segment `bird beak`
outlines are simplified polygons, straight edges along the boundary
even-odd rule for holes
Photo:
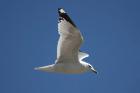
[[[96,74],[97,74],[97,71],[93,68],[91,68],[92,71]]]

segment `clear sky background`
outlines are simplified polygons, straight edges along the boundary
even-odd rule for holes
[[[140,93],[140,0],[1,0],[0,3],[0,93]],[[51,73],[47,73],[34,70],[34,67],[42,66],[54,63],[56,56],[56,51],[57,41],[59,37],[57,30],[57,21],[58,17],[57,10],[58,7],[62,7],[66,10],[77,26],[81,31],[84,37],[84,43],[80,49],[90,54],[90,57],[85,60],[93,65],[98,70],[99,74],[97,76],[91,72],[86,73],[82,74],[72,75]]]

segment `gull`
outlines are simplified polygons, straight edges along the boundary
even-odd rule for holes
[[[88,63],[82,60],[85,58],[89,56],[89,54],[85,53],[80,51],[80,47],[83,41],[83,38],[78,28],[77,27],[66,12],[65,11],[64,9],[60,8],[58,8],[59,19],[58,20],[58,32],[60,36],[58,41],[57,50],[57,57],[54,64],[45,66],[37,67],[34,69],[37,70],[49,72],[56,72],[65,73],[69,73],[73,74],[86,72],[91,71],[97,74],[97,72],[93,66]]]

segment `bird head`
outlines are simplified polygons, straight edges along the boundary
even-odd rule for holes
[[[88,64],[87,67],[88,65],[88,69],[96,74],[97,74],[97,71],[96,70],[92,65]]]

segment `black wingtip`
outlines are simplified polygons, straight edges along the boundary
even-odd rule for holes
[[[59,11],[63,8],[58,8],[58,12],[60,15],[61,12]]]
[[[66,13],[64,9],[62,8],[58,8],[58,12],[59,14],[63,14]]]
[[[58,8],[58,12],[59,11],[64,8]]]
[[[61,9],[63,8],[58,8],[58,11]]]
[[[75,27],[76,27],[76,26],[69,16],[68,15],[63,8],[58,8],[59,20],[60,21],[64,19],[70,23]]]

